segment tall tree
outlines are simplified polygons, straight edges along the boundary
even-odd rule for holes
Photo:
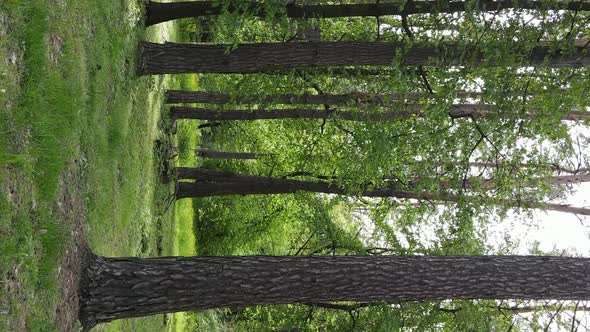
[[[590,182],[590,174],[577,174],[573,175],[566,175],[554,176],[544,179],[545,183],[556,186],[563,186],[573,184],[577,184],[586,182]],[[462,181],[461,186],[466,189],[471,189],[477,187],[488,189],[493,189],[497,187],[495,180],[484,178],[475,177],[477,178],[467,178]],[[439,181],[439,187],[444,189],[448,188],[452,188],[451,182],[447,181]]]
[[[562,173],[574,175],[582,175],[584,179],[590,172],[590,168],[579,166],[575,167],[560,165],[555,163],[537,164],[532,163],[506,164],[500,164],[492,162],[470,162],[468,166],[478,169],[492,169],[500,167],[529,168],[533,167],[534,168],[548,169],[560,174]],[[240,159],[251,160],[258,159],[264,156],[271,156],[271,154],[252,152],[246,152],[226,151],[198,148],[194,150],[196,155],[203,158],[220,159]]]
[[[246,110],[233,109],[229,110],[186,107],[174,106],[170,108],[170,114],[173,119],[225,120],[252,120],[275,119],[325,119],[332,118],[355,121],[388,121],[404,119],[425,115],[422,105],[412,104],[399,105],[400,111],[369,112],[363,111],[347,111],[328,109],[306,109],[302,108],[292,109],[268,109]],[[488,105],[466,104],[455,104],[448,112],[449,117],[455,119],[473,117],[477,118],[494,114],[489,110],[492,107]],[[573,111],[563,115],[562,120],[569,120],[574,121],[588,119],[590,118],[590,112],[578,111]],[[521,118],[535,116],[532,114],[526,115],[514,115]]]
[[[140,74],[209,73],[252,73],[306,67],[320,67],[358,65],[391,65],[399,54],[402,65],[456,65],[468,63],[494,65],[499,59],[487,54],[480,46],[449,44],[442,46],[424,46],[416,45],[409,47],[403,42],[305,42],[242,44],[233,49],[228,45],[217,45],[170,43],[163,44],[142,42],[140,46],[142,54],[142,61],[139,70]],[[536,46],[520,59],[523,64],[533,66],[566,67],[580,67],[590,65],[590,53],[587,46],[574,47],[573,52],[565,54],[548,46]]]
[[[375,17],[389,15],[402,15],[426,13],[448,13],[464,11],[469,8],[484,11],[494,11],[515,8],[545,10],[590,10],[590,4],[582,1],[561,1],[548,3],[544,1],[534,0],[515,1],[509,0],[480,0],[474,5],[466,1],[449,2],[445,1],[400,1],[388,3],[377,2],[368,4],[340,4],[336,5],[318,4],[298,4],[294,2],[288,2],[284,9],[288,18],[326,18],[368,16]],[[180,18],[201,16],[218,15],[223,12],[222,4],[212,1],[171,2],[166,3],[151,1],[146,4],[146,25],[148,26]],[[264,2],[245,1],[243,6],[230,5],[227,10],[231,12],[252,13],[257,16],[267,16]]]
[[[542,168],[549,169],[553,171],[558,173],[581,174],[586,174],[590,173],[590,167],[583,167],[582,165],[578,165],[578,167],[574,167],[561,165],[554,163],[537,164],[533,163],[521,163],[516,165],[511,165],[511,167],[528,168]],[[472,162],[469,166],[480,168],[493,168],[505,166],[497,163],[489,162]]]
[[[100,257],[86,251],[80,286],[80,319],[86,331],[96,324],[117,319],[144,316],[152,314],[233,306],[249,306],[261,304],[308,303],[337,301],[355,301],[359,302],[461,299],[536,299],[585,300],[590,298],[590,258],[527,256],[295,256],[276,257],[270,256],[139,258],[132,257],[120,258]]]
[[[423,92],[395,93],[389,94],[378,94],[358,92],[353,92],[342,94],[293,94],[261,95],[245,95],[231,96],[230,94],[214,92],[174,90],[168,90],[165,94],[166,103],[200,103],[221,104],[232,103],[249,104],[253,103],[260,104],[301,104],[324,105],[353,105],[376,104],[378,105],[394,103],[404,99],[413,99],[428,98],[430,94]],[[473,92],[461,91],[454,94],[458,98],[474,98],[480,96],[481,92]]]
[[[201,168],[177,167],[176,169],[179,179],[194,179],[198,182],[179,182],[176,194],[176,199],[189,198],[233,195],[278,194],[295,193],[301,191],[345,195],[355,194],[345,188],[333,182],[324,182],[306,181],[262,176],[244,175],[221,171]],[[362,190],[358,195],[368,197],[391,197],[401,199],[412,199],[448,203],[457,203],[462,199],[459,195],[446,192],[436,192],[416,191],[413,184],[402,184],[397,181],[390,181],[380,187]],[[488,204],[500,204],[511,207],[529,208],[549,210],[584,215],[590,215],[590,209],[571,206],[567,204],[545,203],[536,201],[483,198]],[[556,177],[553,184],[564,184],[571,183],[573,179],[587,181],[589,176]],[[437,185],[442,189],[449,187],[448,183],[441,182]],[[472,187],[472,182],[468,179],[462,186],[467,187],[466,182]],[[329,177],[324,180],[339,180]]]

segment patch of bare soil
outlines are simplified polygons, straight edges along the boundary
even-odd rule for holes
[[[4,166],[0,171],[0,177],[5,179],[5,186],[1,188],[6,194],[8,199],[14,207],[18,209],[26,205],[23,195],[18,194],[24,192],[32,192],[32,188],[30,183],[23,174],[12,167],[8,166]],[[21,293],[21,287],[18,281],[21,273],[21,264],[16,264],[6,272],[6,275],[0,275],[0,285],[5,289],[0,289],[0,295],[7,294],[9,296],[0,296],[0,311],[4,314],[11,314],[9,304],[10,298],[17,299],[21,296],[26,296]],[[26,331],[26,324],[25,315],[12,315],[13,319],[10,326],[16,331]],[[33,198],[30,204],[35,205],[36,203]]]
[[[59,302],[56,309],[56,317],[60,331],[68,332],[78,330],[78,314],[79,310],[78,299],[78,288],[80,272],[81,252],[86,245],[85,236],[85,225],[87,216],[80,170],[80,165],[76,162],[72,162],[65,167],[60,177],[58,198],[55,209],[63,225],[71,232],[63,256],[60,261],[58,267],[58,283],[60,291]]]
[[[49,50],[48,54],[49,60],[55,64],[57,64],[61,56],[63,51],[62,52],[64,41],[59,35],[53,34],[49,36]]]

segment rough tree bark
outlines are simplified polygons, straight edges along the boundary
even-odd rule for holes
[[[244,104],[299,104],[322,105],[333,105],[340,106],[353,105],[360,106],[365,104],[374,105],[378,105],[391,104],[406,99],[413,99],[428,98],[430,95],[424,92],[413,92],[393,94],[377,94],[358,92],[354,92],[343,94],[287,94],[265,95],[243,95],[233,96],[225,93],[196,91],[168,90],[165,94],[166,103],[198,103],[221,104],[229,103]],[[474,92],[460,91],[456,93],[456,98],[475,98],[481,95],[481,92]]]
[[[359,302],[464,299],[531,299],[586,300],[590,298],[590,258],[516,256],[286,256],[214,257],[116,258],[100,257],[86,252],[80,287],[80,319],[86,331],[98,323],[119,319],[163,313],[234,306],[341,301],[355,301]]]
[[[368,16],[403,15],[426,13],[447,13],[465,11],[467,6],[463,1],[452,2],[440,1],[399,1],[390,3],[350,4],[329,5],[321,4],[289,4],[285,6],[286,16],[290,18],[325,18]],[[180,18],[213,15],[221,15],[222,9],[213,1],[198,1],[165,3],[150,1],[146,6],[146,26],[152,25]],[[590,4],[582,1],[556,2],[552,3],[535,0],[521,0],[517,1],[507,0],[500,1],[488,0],[479,0],[477,8],[482,11],[495,11],[503,9],[517,8],[541,10],[590,10]],[[231,13],[240,10],[259,16],[265,16],[264,3],[252,1],[244,8],[227,8]]]
[[[192,119],[218,121],[229,120],[236,120],[240,121],[253,120],[286,119],[324,119],[333,118],[354,121],[371,121],[375,122],[384,121],[390,121],[424,116],[423,106],[418,104],[406,104],[398,106],[401,110],[395,111],[374,112],[358,111],[351,111],[297,108],[293,109],[267,109],[247,110],[233,109],[229,110],[173,106],[170,109],[170,115],[172,119]],[[474,117],[477,118],[488,116],[492,114],[490,110],[491,106],[487,105],[471,104],[456,104],[448,113],[449,117],[454,119]],[[568,121],[574,121],[590,119],[590,112],[580,111],[572,111],[563,116],[561,120]],[[524,119],[527,115],[514,115]]]
[[[200,168],[177,167],[176,171],[179,180],[194,180],[198,182],[189,182],[179,181],[176,193],[176,199],[234,195],[273,194],[281,194],[294,193],[302,191],[343,195],[351,195],[355,194],[366,197],[391,197],[401,199],[427,200],[435,202],[456,203],[460,201],[461,197],[455,194],[446,192],[418,192],[403,188],[396,182],[390,182],[385,186],[370,190],[366,190],[353,194],[337,184],[328,182],[315,182],[262,176],[244,175],[216,170]],[[516,208],[538,209],[549,210],[582,215],[590,215],[590,209],[571,206],[567,204],[546,203],[535,201],[500,199],[488,198],[489,204],[496,205],[503,205]],[[440,183],[440,187],[444,189],[444,183]]]
[[[171,43],[162,44],[142,42],[140,46],[142,57],[142,61],[138,70],[140,74],[211,73],[251,73],[308,67],[322,67],[356,65],[392,65],[397,54],[403,51],[404,45],[400,42],[304,42],[241,44],[231,51],[228,45],[191,44]],[[495,59],[486,59],[482,50],[477,47],[461,46],[453,44],[442,47],[432,46],[412,46],[401,55],[403,65],[458,65],[466,63],[493,65]],[[590,65],[590,56],[589,47],[576,47],[571,55],[556,52],[547,46],[538,46],[522,59],[523,65],[558,67],[581,67]]]
[[[170,108],[170,116],[174,119],[224,120],[252,120],[275,119],[321,119],[334,118],[357,121],[376,121],[395,120],[412,117],[420,114],[421,105],[406,105],[404,110],[393,112],[366,112],[344,111],[336,111],[321,109],[280,109],[258,110],[222,110],[174,106]]]

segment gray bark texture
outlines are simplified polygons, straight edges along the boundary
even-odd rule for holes
[[[294,193],[302,191],[343,195],[355,195],[369,197],[392,197],[400,199],[426,200],[435,202],[450,203],[457,203],[462,198],[458,195],[447,192],[438,192],[412,191],[412,188],[405,188],[396,182],[390,182],[379,188],[352,193],[335,183],[307,181],[263,176],[245,175],[210,169],[201,168],[177,167],[176,172],[179,180],[196,180],[196,182],[179,181],[176,193],[176,199],[234,195],[273,194],[281,194]],[[503,205],[516,208],[551,210],[560,212],[584,215],[590,215],[590,209],[571,206],[567,204],[549,203],[536,201],[501,199],[486,198],[490,205]],[[565,181],[572,184],[572,178],[566,177],[558,177],[561,185]],[[583,176],[576,176],[576,181],[587,178]],[[444,189],[444,183],[440,183],[440,188]]]
[[[286,119],[323,119],[334,118],[343,120],[376,122],[383,121],[392,121],[417,117],[423,117],[425,113],[422,105],[416,104],[406,104],[397,106],[400,110],[396,111],[368,112],[366,111],[351,111],[301,108],[281,109],[261,109],[251,110],[229,109],[217,109],[186,107],[182,106],[172,106],[170,109],[170,115],[172,119],[192,119],[216,121],[232,120],[236,121],[257,120]],[[472,117],[479,118],[493,115],[492,109],[492,105],[466,104],[455,104],[448,112],[449,117],[453,119],[468,118]],[[590,112],[578,111],[573,111],[563,115],[562,120],[567,121],[580,121],[590,119]],[[533,113],[521,115],[515,114],[514,117],[519,118],[527,118],[534,117]]]
[[[342,94],[287,94],[265,95],[241,95],[233,96],[225,93],[197,91],[169,90],[165,94],[166,103],[198,103],[221,104],[231,103],[242,104],[299,104],[322,105],[331,105],[342,106],[351,105],[360,106],[365,104],[372,105],[383,105],[392,104],[407,99],[413,99],[428,98],[430,94],[423,92],[414,92],[391,94],[377,94],[358,92],[354,92]],[[475,98],[482,94],[479,92],[471,92],[461,91],[456,93],[456,98]]]
[[[121,258],[99,257],[88,252],[82,272],[80,304],[80,319],[86,331],[96,324],[118,319],[181,311],[229,307],[240,307],[269,304],[308,303],[338,301],[375,302],[464,299],[590,300],[590,258],[523,256],[287,256],[280,257],[264,256],[207,257]]]
[[[140,45],[142,59],[138,72],[143,75],[158,74],[193,73],[256,73],[287,69],[358,65],[388,66],[393,63],[397,53],[403,52],[404,44],[399,42],[303,42],[242,44],[230,51],[229,45],[167,43],[163,44],[143,42]],[[467,63],[494,65],[494,59],[485,59],[483,52],[477,47],[453,45],[441,47],[429,46],[414,46],[405,51],[402,56],[402,65],[434,65],[438,66],[459,65]],[[588,47],[576,47],[572,54],[563,54],[553,51],[549,46],[538,46],[522,59],[522,65],[558,67],[581,67],[590,65],[590,52],[587,52]]]
[[[403,110],[392,112],[366,112],[344,111],[336,111],[321,109],[279,109],[257,110],[222,110],[174,106],[170,108],[170,114],[173,119],[225,120],[247,120],[292,119],[321,119],[334,118],[355,121],[376,121],[397,120],[420,115],[419,105],[406,105]]]
[[[286,16],[290,18],[325,18],[371,16],[404,15],[427,13],[448,13],[465,11],[468,7],[466,2],[462,1],[451,2],[445,1],[398,1],[386,3],[346,4],[329,5],[325,4],[289,4],[285,6]],[[152,25],[180,18],[215,15],[221,14],[223,10],[212,1],[194,1],[165,3],[150,1],[146,6],[146,26]],[[552,3],[536,0],[520,0],[516,1],[508,0],[479,0],[476,4],[475,10],[486,11],[494,11],[515,8],[541,10],[590,10],[590,4],[583,1],[561,1]],[[264,6],[262,2],[251,1],[248,6],[244,7],[241,11],[245,10],[258,16],[266,16]],[[241,9],[231,7],[227,11],[235,12]]]

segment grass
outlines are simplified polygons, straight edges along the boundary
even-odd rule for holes
[[[175,24],[170,23],[144,31],[140,23],[143,1],[137,0],[104,2],[66,0],[50,2],[39,0],[24,1],[8,0],[0,3],[0,106],[3,110],[0,117],[0,331],[57,331],[61,329],[56,320],[59,298],[57,268],[72,227],[65,217],[72,202],[82,206],[74,210],[83,212],[78,217],[87,221],[87,242],[96,253],[109,256],[133,256],[190,255],[195,253],[194,235],[192,231],[192,202],[185,201],[168,210],[163,203],[172,190],[171,184],[161,183],[159,176],[162,156],[154,148],[154,141],[170,139],[164,129],[166,121],[161,121],[163,91],[168,86],[178,86],[181,81],[167,77],[139,77],[135,75],[137,42],[142,39],[157,41],[174,37]],[[97,327],[95,331],[136,331],[183,330],[186,325],[186,316],[176,313],[114,322]],[[178,137],[188,146],[197,146],[197,132],[181,126]],[[192,87],[198,82],[190,75]],[[182,161],[191,157],[185,152]],[[78,200],[69,200],[73,194]]]
[[[141,25],[142,1],[98,2],[91,0],[32,1],[9,0],[0,3],[0,105],[5,111],[0,113],[0,256],[0,331],[60,331],[63,327],[55,319],[61,301],[57,276],[60,259],[75,223],[71,219],[81,219],[86,225],[86,238],[91,249],[100,255],[151,257],[173,255],[188,256],[197,253],[193,225],[195,213],[192,200],[180,200],[171,208],[164,203],[173,190],[173,185],[160,182],[163,154],[154,142],[160,141],[177,147],[179,165],[198,166],[193,149],[199,146],[200,136],[197,121],[178,121],[176,135],[171,135],[162,102],[163,91],[168,87],[194,90],[198,89],[198,77],[194,75],[139,77],[135,74],[137,43],[144,38],[151,41],[184,40],[191,37],[179,32],[188,21],[171,22],[143,30]],[[97,326],[95,331],[163,331],[220,330],[222,324],[217,310],[194,314],[180,313],[117,321]]]
[[[52,62],[52,51],[49,39],[52,29],[48,20],[50,13],[49,7],[42,1],[33,1],[22,3],[9,1],[0,5],[2,22],[3,41],[0,48],[5,56],[0,67],[3,79],[0,84],[3,97],[0,101],[4,110],[2,114],[2,148],[0,161],[5,165],[0,172],[2,187],[0,211],[3,217],[0,225],[3,246],[1,251],[0,270],[4,296],[1,305],[6,307],[6,315],[0,317],[0,326],[10,330],[28,330],[35,331],[56,329],[52,322],[57,298],[55,274],[58,259],[62,253],[64,238],[64,227],[56,218],[55,199],[59,174],[75,145],[75,114],[81,101],[79,87],[69,65],[59,68]],[[64,53],[69,51],[64,46]]]
[[[191,200],[184,199],[177,202],[175,209],[175,219],[174,236],[175,240],[173,246],[172,254],[175,256],[192,256],[196,253],[195,240],[195,235],[193,229],[193,222],[194,212],[193,205]]]

